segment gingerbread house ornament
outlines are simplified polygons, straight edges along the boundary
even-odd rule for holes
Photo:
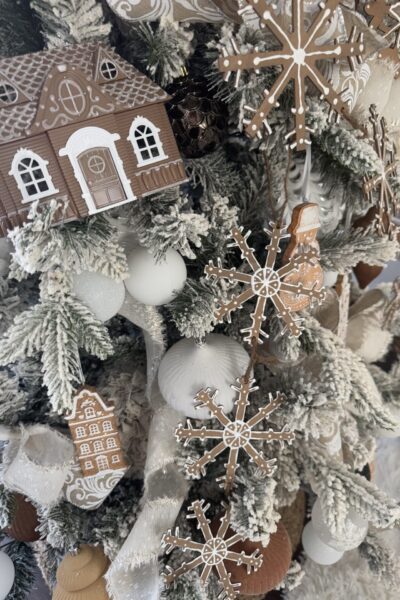
[[[83,475],[92,476],[103,471],[116,470],[126,467],[122,452],[119,434],[113,405],[107,405],[93,388],[85,387],[73,398],[73,409],[71,415],[66,417],[72,436]]]
[[[33,201],[47,202],[53,198],[63,199],[69,205],[64,219],[70,220],[100,212],[186,181],[184,168],[164,106],[169,97],[161,88],[123,59],[110,47],[91,42],[0,59],[0,233],[6,236],[7,230],[23,222]]]

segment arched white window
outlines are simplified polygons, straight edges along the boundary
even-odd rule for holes
[[[95,452],[98,452],[103,450],[103,445],[102,441],[98,440],[96,442],[95,440],[93,447]]]
[[[104,432],[108,432],[112,431],[112,425],[110,421],[104,421],[103,426],[103,430]]]
[[[99,428],[97,424],[91,424],[89,427],[90,436],[91,435],[95,435],[100,433],[100,432]]]
[[[95,417],[95,411],[93,407],[89,407],[85,409],[85,416],[87,419]]]
[[[162,142],[159,135],[160,129],[155,126],[151,121],[143,117],[138,116],[132,122],[128,138],[132,144],[137,160],[139,166],[143,166],[155,163],[168,158],[164,151]]]
[[[115,464],[121,461],[120,460],[120,459],[118,455],[113,455],[112,458],[112,463]]]
[[[79,438],[85,437],[85,428],[81,426],[80,426],[76,428],[76,437]]]
[[[59,151],[59,156],[68,156],[74,171],[75,176],[82,190],[82,196],[87,205],[89,214],[93,214],[108,209],[112,206],[118,206],[135,199],[121,159],[116,148],[116,141],[120,139],[119,134],[110,132],[99,127],[90,126],[81,128],[73,133],[68,140],[64,148]]]
[[[109,468],[108,460],[106,456],[103,455],[96,458],[96,460],[97,466],[99,470],[105,470]]]
[[[91,461],[85,461],[85,469],[88,470],[92,469],[93,467],[93,465]]]
[[[25,149],[20,149],[14,156],[9,174],[15,178],[18,187],[22,195],[22,202],[24,203],[52,195],[59,192],[54,186],[50,175],[47,168],[48,162],[32,151]]]
[[[115,448],[117,447],[116,440],[113,438],[109,438],[107,441],[107,448],[110,449]]]
[[[80,453],[83,455],[90,454],[90,449],[89,444],[85,444],[87,443],[80,445]]]

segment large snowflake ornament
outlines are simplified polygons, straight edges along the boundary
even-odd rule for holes
[[[205,467],[212,462],[222,453],[228,449],[229,455],[226,465],[226,475],[221,479],[227,492],[231,489],[238,466],[238,457],[241,449],[247,453],[250,458],[266,475],[270,476],[274,473],[276,459],[267,460],[253,445],[253,441],[261,441],[269,443],[275,441],[292,443],[295,434],[284,427],[282,431],[266,430],[259,430],[255,428],[280,406],[285,399],[284,395],[279,392],[273,400],[271,394],[269,403],[259,409],[257,413],[247,421],[245,421],[247,407],[250,403],[248,398],[250,393],[258,389],[252,380],[242,377],[238,386],[232,386],[238,393],[235,416],[231,418],[227,416],[221,406],[217,404],[217,391],[212,394],[210,389],[201,390],[197,395],[195,400],[197,408],[206,407],[222,427],[218,429],[210,429],[203,425],[200,429],[194,429],[188,419],[186,428],[179,424],[175,432],[178,440],[187,444],[194,439],[203,440],[207,439],[220,440],[218,444],[211,449],[206,451],[202,457],[195,461],[186,463],[186,472],[190,477],[197,478],[205,474]]]
[[[245,540],[241,534],[234,534],[226,538],[230,521],[229,509],[223,517],[217,532],[214,536],[210,524],[205,514],[210,505],[204,506],[204,500],[193,502],[189,509],[193,514],[187,515],[187,518],[196,518],[204,539],[202,543],[194,541],[189,538],[181,538],[177,529],[173,535],[171,531],[164,534],[162,542],[168,554],[175,548],[180,548],[185,552],[187,551],[197,553],[197,557],[175,570],[168,568],[168,573],[164,576],[167,584],[171,583],[180,576],[204,564],[200,577],[203,586],[207,581],[213,568],[216,570],[223,590],[219,598],[229,600],[236,600],[240,587],[240,583],[232,584],[230,575],[227,570],[225,562],[231,561],[239,565],[246,565],[248,573],[261,567],[262,557],[257,549],[250,555],[233,551],[229,549],[239,542]]]
[[[313,301],[322,302],[325,297],[325,289],[317,289],[317,283],[310,288],[305,286],[302,282],[296,283],[285,282],[285,277],[298,272],[301,265],[307,263],[313,266],[319,258],[318,250],[312,247],[290,259],[287,264],[277,269],[275,265],[280,248],[280,240],[288,236],[278,224],[272,224],[272,231],[265,229],[270,238],[270,243],[266,246],[267,254],[263,267],[258,261],[252,248],[247,244],[250,231],[244,236],[241,229],[233,228],[231,234],[234,241],[230,246],[237,246],[241,251],[241,257],[246,260],[253,271],[252,274],[238,271],[234,268],[230,269],[223,268],[220,261],[216,267],[211,261],[205,269],[206,276],[218,279],[225,279],[231,282],[239,282],[245,285],[244,291],[232,297],[229,302],[221,303],[215,314],[216,321],[221,322],[225,316],[230,322],[231,312],[241,308],[245,302],[255,297],[257,299],[255,309],[251,315],[252,323],[250,327],[241,331],[246,334],[244,339],[251,344],[261,343],[260,336],[269,337],[262,329],[262,325],[265,320],[264,314],[268,299],[272,301],[278,315],[285,322],[285,327],[282,333],[288,330],[291,336],[299,337],[302,330],[299,319],[285,303],[286,297],[291,295],[297,298],[302,295],[307,296]]]
[[[376,108],[373,104],[370,108],[370,122],[372,126],[372,140],[374,148],[381,161],[381,172],[373,177],[364,179],[364,191],[369,201],[374,201],[374,192],[378,194],[378,198],[376,207],[377,219],[377,227],[378,233],[392,237],[397,234],[397,228],[393,222],[392,218],[398,210],[399,202],[395,192],[392,187],[390,179],[398,171],[400,164],[396,155],[396,150],[393,144],[388,137],[386,124],[384,118],[379,118]]]
[[[397,32],[400,27],[400,2],[389,3],[385,0],[375,0],[375,1],[367,3],[364,8],[367,15],[373,18],[368,22],[370,27],[378,30],[389,37],[392,33]]]
[[[247,5],[242,11],[252,8],[258,16],[261,27],[268,27],[280,43],[282,49],[263,52],[256,50],[247,54],[241,54],[232,39],[233,56],[224,49],[218,65],[220,71],[225,73],[225,80],[229,80],[232,73],[236,72],[235,86],[239,84],[240,77],[243,70],[259,72],[262,68],[281,66],[281,71],[270,90],[264,90],[265,99],[257,109],[246,107],[253,115],[251,119],[245,121],[245,131],[250,137],[260,136],[263,125],[268,133],[272,132],[267,118],[272,109],[279,106],[279,97],[290,82],[293,81],[295,105],[292,109],[295,120],[294,130],[287,134],[287,140],[295,139],[290,144],[291,149],[304,150],[310,142],[309,137],[310,131],[306,126],[305,116],[307,111],[306,98],[306,81],[309,80],[318,90],[329,105],[336,118],[348,112],[348,108],[321,71],[319,61],[348,59],[351,70],[363,51],[362,34],[356,39],[356,33],[353,29],[347,43],[339,43],[336,39],[329,44],[318,45],[318,41],[339,4],[341,0],[329,0],[325,3],[321,2],[319,11],[306,32],[303,0],[292,0],[291,31],[288,31],[283,19],[266,0],[243,0]]]

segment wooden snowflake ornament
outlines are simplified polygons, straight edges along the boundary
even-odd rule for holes
[[[378,194],[376,206],[377,224],[377,230],[380,235],[384,235],[393,236],[397,230],[392,220],[392,218],[398,210],[399,203],[390,181],[390,176],[396,172],[400,165],[397,159],[396,150],[394,146],[388,138],[386,124],[384,118],[379,118],[377,111],[375,106],[370,106],[370,122],[372,126],[372,140],[374,148],[381,161],[382,167],[381,173],[370,178],[364,178],[364,191],[369,201],[374,200],[374,192]]]
[[[258,261],[252,248],[248,245],[248,239],[250,232],[243,236],[242,229],[233,228],[231,234],[234,240],[231,246],[237,246],[241,251],[241,257],[246,260],[253,271],[252,274],[236,271],[236,268],[224,269],[220,263],[216,267],[211,261],[205,269],[206,276],[245,284],[244,291],[234,296],[226,303],[221,303],[215,314],[216,321],[221,322],[225,316],[230,320],[231,312],[241,308],[244,303],[254,297],[257,299],[255,310],[251,315],[252,323],[250,327],[241,331],[246,334],[244,339],[251,344],[261,343],[260,336],[269,337],[261,328],[265,318],[264,314],[268,299],[272,301],[278,315],[285,323],[285,328],[282,333],[287,329],[291,336],[298,337],[301,333],[300,319],[295,317],[292,311],[284,302],[283,292],[296,297],[307,296],[312,301],[322,302],[325,296],[325,289],[315,289],[318,284],[308,287],[302,282],[292,283],[285,281],[286,276],[299,272],[300,266],[307,263],[313,266],[318,259],[318,249],[310,247],[307,251],[290,258],[285,265],[276,270],[275,265],[280,248],[280,240],[288,236],[278,224],[272,224],[272,231],[265,230],[271,239],[270,243],[266,246],[267,254],[263,267]]]
[[[320,10],[306,32],[305,25],[303,0],[292,0],[292,31],[288,31],[281,17],[274,12],[273,5],[264,0],[244,0],[248,5],[243,10],[253,9],[259,17],[261,27],[268,27],[283,48],[277,50],[262,52],[256,49],[254,53],[241,54],[232,40],[234,55],[229,55],[226,49],[219,61],[219,70],[225,74],[225,81],[229,80],[232,72],[236,72],[236,82],[238,86],[242,70],[252,70],[257,73],[262,68],[280,66],[282,70],[270,90],[264,90],[265,99],[257,109],[245,107],[253,113],[252,119],[245,121],[245,132],[251,137],[260,136],[263,125],[268,133],[272,133],[267,118],[272,109],[279,106],[278,99],[291,80],[294,86],[295,105],[292,109],[295,119],[295,128],[286,136],[290,140],[293,136],[295,140],[290,144],[291,149],[304,150],[310,144],[309,135],[310,131],[306,126],[305,117],[307,109],[306,100],[306,80],[310,81],[319,91],[337,117],[347,112],[347,106],[335,91],[332,85],[324,76],[319,67],[319,61],[348,58],[351,70],[363,51],[362,34],[356,42],[356,32],[352,30],[348,43],[340,43],[335,40],[330,44],[318,45],[318,38],[325,32],[325,28],[340,3],[340,0],[328,0],[320,5]]]
[[[367,3],[364,8],[367,15],[372,17],[369,23],[369,27],[378,30],[386,36],[389,36],[400,28],[400,2],[390,3],[386,2],[386,0],[374,0],[376,1]]]
[[[171,569],[165,575],[165,583],[170,584],[180,576],[204,564],[200,577],[201,583],[205,585],[213,569],[217,572],[223,590],[220,595],[221,600],[235,600],[240,589],[240,583],[232,584],[230,575],[227,570],[225,562],[230,561],[238,565],[246,565],[249,573],[253,570],[258,570],[262,564],[262,557],[257,549],[250,555],[243,552],[238,553],[230,550],[237,542],[245,540],[241,534],[234,534],[226,539],[230,520],[229,510],[225,513],[215,536],[211,530],[210,523],[205,514],[209,507],[204,505],[204,500],[193,502],[189,509],[193,514],[187,515],[187,519],[196,518],[204,540],[202,543],[194,541],[189,538],[181,538],[177,529],[174,534],[170,531],[163,535],[162,544],[168,554],[175,548],[181,548],[184,552],[188,551],[198,553],[197,557],[175,570]]]
[[[283,394],[278,393],[274,399],[270,396],[270,401],[247,421],[245,421],[246,411],[250,403],[248,398],[250,393],[259,388],[253,386],[254,381],[243,377],[238,382],[239,386],[232,386],[238,393],[235,416],[231,418],[227,416],[222,407],[217,404],[217,391],[212,394],[209,389],[202,390],[196,395],[195,403],[198,408],[206,407],[211,413],[212,417],[218,421],[221,426],[221,429],[211,429],[203,426],[199,429],[194,429],[189,418],[185,429],[182,424],[178,426],[175,433],[178,441],[184,441],[186,446],[192,439],[209,439],[220,440],[218,444],[196,461],[186,463],[186,472],[190,477],[197,478],[205,474],[205,467],[224,451],[229,449],[229,456],[226,465],[226,476],[221,479],[227,492],[232,486],[237,468],[240,449],[246,452],[250,458],[266,475],[271,476],[275,469],[275,459],[268,460],[253,445],[253,441],[263,441],[269,443],[275,441],[292,443],[295,434],[284,427],[279,433],[272,429],[264,430],[259,430],[255,427],[261,423],[280,406],[285,399]]]

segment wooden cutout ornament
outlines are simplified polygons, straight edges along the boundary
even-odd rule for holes
[[[225,81],[229,80],[232,73],[236,73],[235,86],[238,86],[242,71],[253,71],[257,73],[262,69],[280,66],[281,71],[271,88],[264,90],[264,99],[258,108],[246,107],[252,114],[252,118],[244,121],[246,135],[262,138],[261,132],[264,126],[267,132],[271,134],[271,128],[268,122],[268,116],[272,109],[279,106],[279,98],[289,83],[293,81],[294,91],[294,106],[292,110],[295,122],[294,129],[286,135],[291,149],[304,150],[310,142],[310,131],[306,124],[306,80],[310,81],[315,86],[329,106],[336,118],[348,115],[348,106],[342,100],[320,70],[319,61],[336,61],[347,57],[351,69],[355,68],[355,61],[361,62],[360,56],[364,50],[361,33],[356,41],[356,33],[354,28],[347,42],[341,43],[334,38],[330,44],[317,45],[317,41],[327,23],[332,18],[341,0],[329,0],[321,5],[309,28],[305,31],[305,24],[303,0],[292,0],[291,30],[286,26],[282,17],[275,12],[274,5],[265,0],[243,0],[247,5],[238,14],[251,8],[259,17],[260,27],[267,27],[279,41],[282,49],[262,52],[257,50],[247,54],[241,54],[232,38],[233,56],[225,48],[218,62],[219,70],[225,74]]]
[[[297,272],[292,272],[284,278],[284,282],[296,285],[301,284],[305,287],[321,290],[323,283],[324,275],[318,259],[319,255],[319,244],[317,240],[317,235],[320,227],[319,214],[319,206],[314,203],[306,203],[296,206],[293,210],[291,223],[287,230],[291,235],[291,239],[283,257],[283,264],[286,264],[292,258],[299,255],[311,248],[315,249],[317,253],[314,263],[307,262],[300,265]],[[297,311],[303,310],[309,306],[311,298],[307,296],[301,296],[297,297],[283,291],[281,296],[286,306],[292,310]]]
[[[234,268],[230,269],[223,268],[220,260],[216,266],[211,262],[204,268],[207,278],[223,279],[233,282],[239,282],[245,284],[244,291],[234,296],[226,303],[221,302],[215,314],[216,321],[221,323],[225,316],[230,321],[231,313],[241,308],[243,304],[252,298],[256,298],[256,307],[251,316],[252,321],[251,326],[241,331],[245,334],[245,341],[251,344],[262,343],[260,337],[269,337],[261,328],[266,318],[264,314],[268,299],[272,301],[278,317],[284,321],[285,327],[282,334],[288,329],[290,336],[298,337],[302,330],[299,319],[285,303],[282,293],[285,292],[295,297],[306,296],[318,302],[322,302],[325,296],[324,288],[319,290],[314,287],[305,287],[302,282],[295,284],[284,281],[287,276],[298,271],[301,265],[307,263],[314,266],[318,253],[314,247],[302,253],[290,258],[286,265],[276,269],[277,256],[280,251],[280,241],[287,236],[285,228],[281,228],[279,224],[271,224],[272,230],[264,229],[270,237],[270,243],[266,246],[267,254],[265,261],[262,266],[255,256],[254,249],[249,246],[248,239],[251,232],[243,235],[242,228],[233,228],[231,232],[234,241],[229,247],[237,246],[241,251],[241,257],[246,260],[253,272],[251,274],[238,271]]]
[[[205,407],[211,412],[211,417],[217,420],[222,428],[214,429],[203,426],[199,429],[194,429],[188,418],[186,429],[181,423],[177,428],[175,433],[178,441],[184,441],[186,446],[192,439],[206,440],[207,439],[218,440],[218,444],[211,449],[206,451],[202,457],[195,461],[186,463],[186,472],[189,477],[198,478],[206,473],[205,467],[226,450],[229,450],[229,456],[225,465],[227,474],[219,480],[227,493],[232,487],[236,472],[239,465],[238,458],[241,449],[248,454],[250,461],[255,463],[265,475],[272,476],[276,468],[275,459],[267,460],[262,453],[253,445],[253,441],[262,441],[268,443],[275,441],[291,443],[296,435],[285,427],[281,431],[267,430],[259,430],[255,427],[260,424],[279,407],[286,398],[283,394],[278,393],[275,398],[269,397],[269,403],[260,408],[254,416],[245,422],[246,413],[249,403],[249,394],[258,389],[254,384],[255,380],[242,377],[238,382],[237,386],[232,386],[238,393],[234,418],[227,416],[222,407],[217,404],[217,392],[211,393],[211,389],[203,389],[196,395],[195,406],[199,408]]]
[[[398,210],[399,202],[392,188],[390,180],[390,176],[396,173],[400,165],[397,156],[395,147],[389,140],[386,123],[384,118],[379,118],[376,108],[373,104],[370,108],[370,122],[372,126],[372,136],[371,140],[374,148],[382,164],[382,172],[372,177],[365,177],[363,189],[368,201],[372,202],[375,199],[374,192],[378,194],[378,197],[375,208],[376,218],[376,229],[381,236],[386,235],[391,238],[397,235],[397,229],[392,220]]]
[[[379,31],[387,36],[392,34],[400,28],[400,2],[390,3],[386,2],[386,0],[374,0],[376,1],[367,3],[364,8],[366,14],[372,18],[369,22],[369,27],[370,27]]]
[[[201,584],[205,585],[213,569],[216,573],[223,590],[220,597],[229,600],[235,600],[240,589],[240,583],[232,583],[230,574],[228,570],[230,563],[245,565],[248,573],[260,568],[262,564],[262,557],[258,549],[249,554],[232,550],[233,546],[244,539],[241,534],[228,534],[230,519],[230,512],[228,508],[222,519],[218,531],[214,534],[212,533],[209,520],[205,514],[210,505],[205,505],[204,500],[198,500],[193,502],[189,509],[194,514],[188,514],[187,517],[196,519],[204,540],[200,543],[187,538],[181,538],[177,529],[174,534],[170,531],[163,535],[162,544],[168,555],[174,548],[180,548],[185,552],[189,551],[198,555],[189,562],[183,562],[182,566],[174,570],[167,566],[168,572],[164,575],[165,583],[170,584],[180,576],[201,566],[203,567],[200,576]]]
[[[114,488],[126,472],[128,467],[123,456],[118,428],[113,405],[106,404],[94,388],[85,386],[74,396],[72,413],[66,417],[74,443],[76,455],[76,461],[68,474],[64,488],[66,499],[75,505],[87,510],[92,510],[101,505],[105,498]]]

